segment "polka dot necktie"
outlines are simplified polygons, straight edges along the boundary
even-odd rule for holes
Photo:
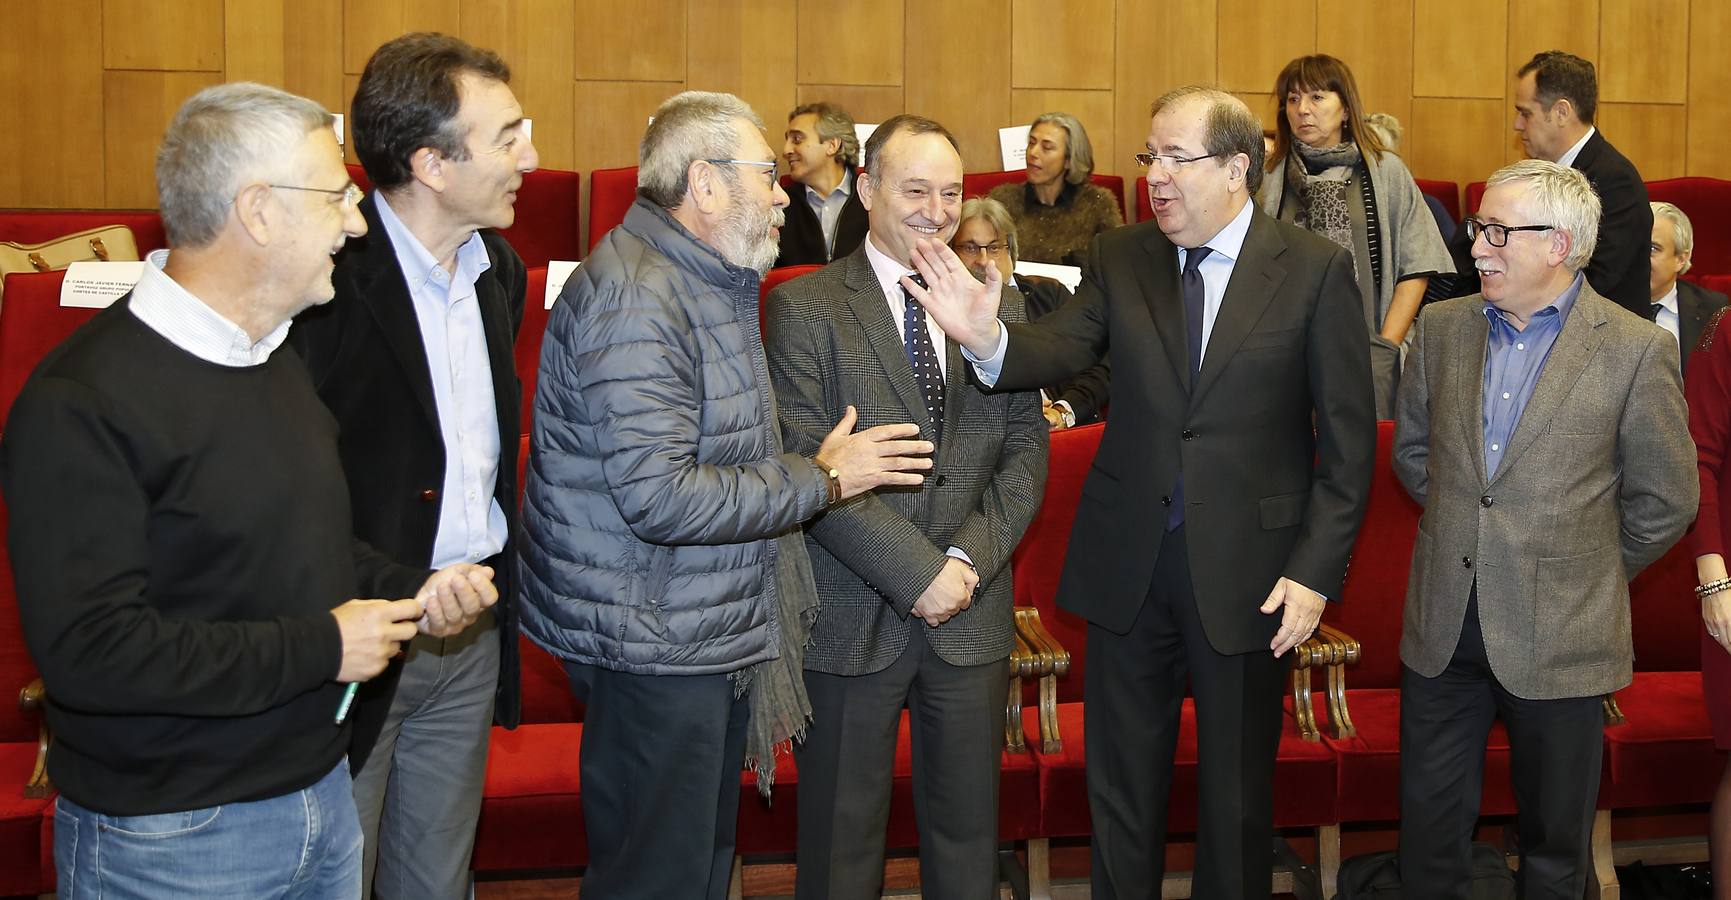
[[[944,418],[945,387],[942,370],[926,324],[923,308],[904,287],[904,340],[905,348],[925,401],[934,429],[941,440]]]

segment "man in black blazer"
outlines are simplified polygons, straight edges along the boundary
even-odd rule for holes
[[[402,563],[434,567],[466,562],[492,568],[502,600],[460,633],[412,641],[393,673],[362,690],[351,762],[365,840],[364,889],[389,898],[459,898],[469,896],[469,864],[492,723],[517,724],[517,639],[506,559],[515,515],[521,386],[515,373],[513,346],[525,303],[526,273],[520,258],[494,230],[513,223],[515,193],[538,160],[500,57],[446,35],[408,34],[379,47],[361,77],[352,109],[353,141],[376,191],[361,203],[369,234],[347,245],[335,262],[336,301],[299,318],[291,336],[340,428],[339,449],[350,484],[356,536]]]
[[[1328,597],[1339,597],[1346,563],[1368,496],[1376,440],[1368,356],[1349,252],[1257,212],[1251,202],[1262,173],[1263,146],[1258,119],[1241,101],[1218,90],[1187,86],[1156,100],[1144,161],[1156,221],[1112,230],[1095,238],[1076,299],[1039,324],[1002,326],[995,317],[996,275],[981,287],[947,248],[924,244],[916,264],[933,289],[916,291],[945,330],[962,344],[982,380],[1001,388],[1029,388],[1066,378],[1113,350],[1114,408],[1080,501],[1059,592],[1061,606],[1089,620],[1085,682],[1087,775],[1094,832],[1092,882],[1095,898],[1160,897],[1164,863],[1165,813],[1187,674],[1197,709],[1200,810],[1194,896],[1225,899],[1269,896],[1272,890],[1272,776],[1281,729],[1283,654],[1313,633]]]
[[[798,106],[790,113],[782,151],[793,183],[787,191],[789,201],[780,235],[780,250],[774,265],[779,266],[822,264],[847,256],[859,247],[868,230],[867,215],[858,195],[856,176],[860,148],[853,119],[842,107],[825,101]]]
[[[1652,202],[1651,207],[1654,221],[1650,246],[1649,317],[1679,341],[1681,366],[1686,370],[1688,358],[1713,314],[1728,304],[1725,295],[1679,279],[1692,266],[1693,232],[1691,221],[1681,209],[1668,202]]]
[[[1648,266],[1645,252],[1653,222],[1646,187],[1636,167],[1603,137],[1594,125],[1597,101],[1596,71],[1591,61],[1560,51],[1539,52],[1517,71],[1514,127],[1530,157],[1570,166],[1584,173],[1600,198],[1603,208],[1598,244],[1585,272],[1588,284],[1605,297],[1642,316],[1648,316]]]

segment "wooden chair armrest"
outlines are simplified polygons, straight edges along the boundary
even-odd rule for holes
[[[1329,726],[1330,736],[1339,741],[1357,737],[1356,728],[1352,721],[1347,699],[1346,666],[1358,663],[1363,649],[1358,641],[1342,630],[1324,623],[1318,626],[1317,637],[1328,643],[1330,659],[1325,668],[1327,679],[1327,700],[1329,708]]]
[[[1040,654],[1026,642],[1019,632],[1015,636],[1015,644],[1011,653],[1009,668],[1009,680],[1005,709],[1005,748],[1012,752],[1023,752],[1026,748],[1026,738],[1022,717],[1022,679],[1034,675],[1041,667]]]
[[[19,692],[19,708],[27,714],[35,714],[39,720],[38,746],[33,771],[24,788],[24,796],[28,798],[43,798],[51,795],[54,790],[46,771],[46,760],[51,738],[43,710],[45,699],[45,688],[41,678],[35,678]]]
[[[1044,628],[1037,609],[1032,607],[1017,607],[1015,611],[1015,622],[1018,639],[1023,640],[1036,649],[1044,659],[1044,666],[1039,675],[1039,696],[1041,752],[1047,754],[1061,753],[1062,743],[1057,717],[1057,679],[1067,675],[1070,664],[1070,654],[1054,636]]]
[[[1321,733],[1316,721],[1311,686],[1311,670],[1329,665],[1334,657],[1334,648],[1325,640],[1314,636],[1294,648],[1290,657],[1293,716],[1301,738],[1308,742],[1321,742]]]

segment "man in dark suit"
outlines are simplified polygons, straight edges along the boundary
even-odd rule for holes
[[[1713,314],[1727,305],[1727,296],[1678,279],[1692,266],[1693,230],[1689,218],[1676,205],[1666,202],[1652,202],[1651,207],[1654,220],[1650,245],[1649,317],[1679,341],[1681,366],[1686,370],[1688,358]]]
[[[1470,893],[1470,843],[1476,825],[1486,739],[1495,718],[1507,728],[1522,861],[1518,872],[1526,900],[1575,900],[1583,895],[1603,744],[1601,697],[1630,683],[1632,663],[1628,582],[1679,539],[1696,514],[1698,481],[1673,340],[1659,329],[1613,304],[1579,275],[1593,252],[1600,203],[1582,173],[1550,162],[1527,159],[1492,174],[1478,215],[1467,220],[1484,294],[1436,304],[1421,316],[1400,388],[1393,465],[1405,488],[1424,507],[1410,572],[1401,642],[1401,896],[1421,900],[1467,900]]]
[[[844,109],[832,103],[820,102],[799,106],[790,113],[782,151],[793,183],[780,236],[780,249],[774,266],[821,264],[849,255],[857,248],[867,232],[867,215],[858,195],[855,169],[858,164],[859,144],[853,119]]]
[[[1328,597],[1337,597],[1369,490],[1375,435],[1368,354],[1349,253],[1322,239],[1257,213],[1250,201],[1261,179],[1263,147],[1258,119],[1238,98],[1205,87],[1185,87],[1156,100],[1144,155],[1155,221],[1109,231],[1094,240],[1077,298],[1037,325],[1000,325],[993,308],[999,277],[980,286],[947,248],[923,243],[915,264],[933,288],[914,292],[965,350],[982,380],[1001,388],[1026,388],[1061,380],[1114,351],[1114,409],[1078,509],[1059,592],[1061,606],[1089,620],[1085,682],[1087,775],[1094,832],[1092,882],[1096,898],[1159,897],[1164,867],[1165,812],[1187,673],[1197,709],[1200,809],[1194,896],[1216,898],[1266,897],[1272,890],[1272,776],[1282,722],[1282,655],[1311,635]]]
[[[1597,249],[1586,268],[1586,280],[1597,292],[1641,316],[1648,310],[1648,267],[1643,251],[1653,224],[1646,187],[1636,167],[1603,137],[1594,125],[1597,102],[1596,72],[1592,62],[1561,51],[1539,52],[1517,71],[1514,127],[1530,157],[1573,167],[1586,175],[1604,205]]]
[[[985,394],[969,380],[958,349],[902,289],[914,243],[927,235],[946,240],[959,224],[963,168],[954,138],[936,122],[906,114],[885,122],[871,137],[859,194],[870,215],[870,235],[859,250],[811,275],[789,282],[772,293],[766,351],[789,450],[814,451],[835,418],[854,406],[862,426],[913,420],[936,446],[934,466],[919,489],[880,492],[831,509],[806,527],[821,608],[804,661],[813,722],[795,751],[800,770],[797,896],[813,900],[880,897],[895,750],[902,708],[909,710],[924,893],[935,898],[996,897],[997,798],[1009,656],[1014,644],[1010,556],[1043,497],[1047,433],[1035,392]],[[1022,320],[1021,296],[1006,288],[995,305],[1010,320]]]
[[[1028,319],[1035,322],[1052,313],[1071,299],[1071,291],[1056,279],[1028,275],[1016,276],[1014,269],[1019,253],[1019,242],[1014,220],[1003,203],[989,197],[974,197],[962,204],[961,222],[950,245],[975,278],[984,281],[987,267],[996,267],[1006,283],[1021,292],[1025,300]],[[1110,361],[1104,358],[1100,362],[1074,377],[1042,389],[1042,411],[1050,428],[1055,430],[1100,421],[1109,395]]]
[[[398,561],[428,568],[466,562],[492,567],[502,600],[459,634],[417,637],[391,678],[361,696],[352,762],[366,848],[364,887],[386,898],[460,898],[469,895],[468,871],[492,721],[517,724],[517,639],[506,556],[515,515],[520,393],[512,347],[525,302],[526,272],[517,254],[492,230],[512,224],[516,192],[538,161],[500,57],[443,34],[409,34],[382,45],[367,65],[353,101],[353,140],[376,190],[360,206],[370,233],[337,257],[336,301],[300,318],[291,336],[340,428],[340,451],[352,493],[356,535]]]

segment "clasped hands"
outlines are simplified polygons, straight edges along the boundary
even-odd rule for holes
[[[456,635],[477,621],[482,612],[496,604],[499,594],[493,583],[493,568],[464,562],[435,571],[423,584],[414,597],[399,600],[353,599],[332,610],[342,640],[342,658],[336,680],[340,682],[365,681],[379,674],[400,650],[400,644],[412,638],[417,631],[436,637]]]

